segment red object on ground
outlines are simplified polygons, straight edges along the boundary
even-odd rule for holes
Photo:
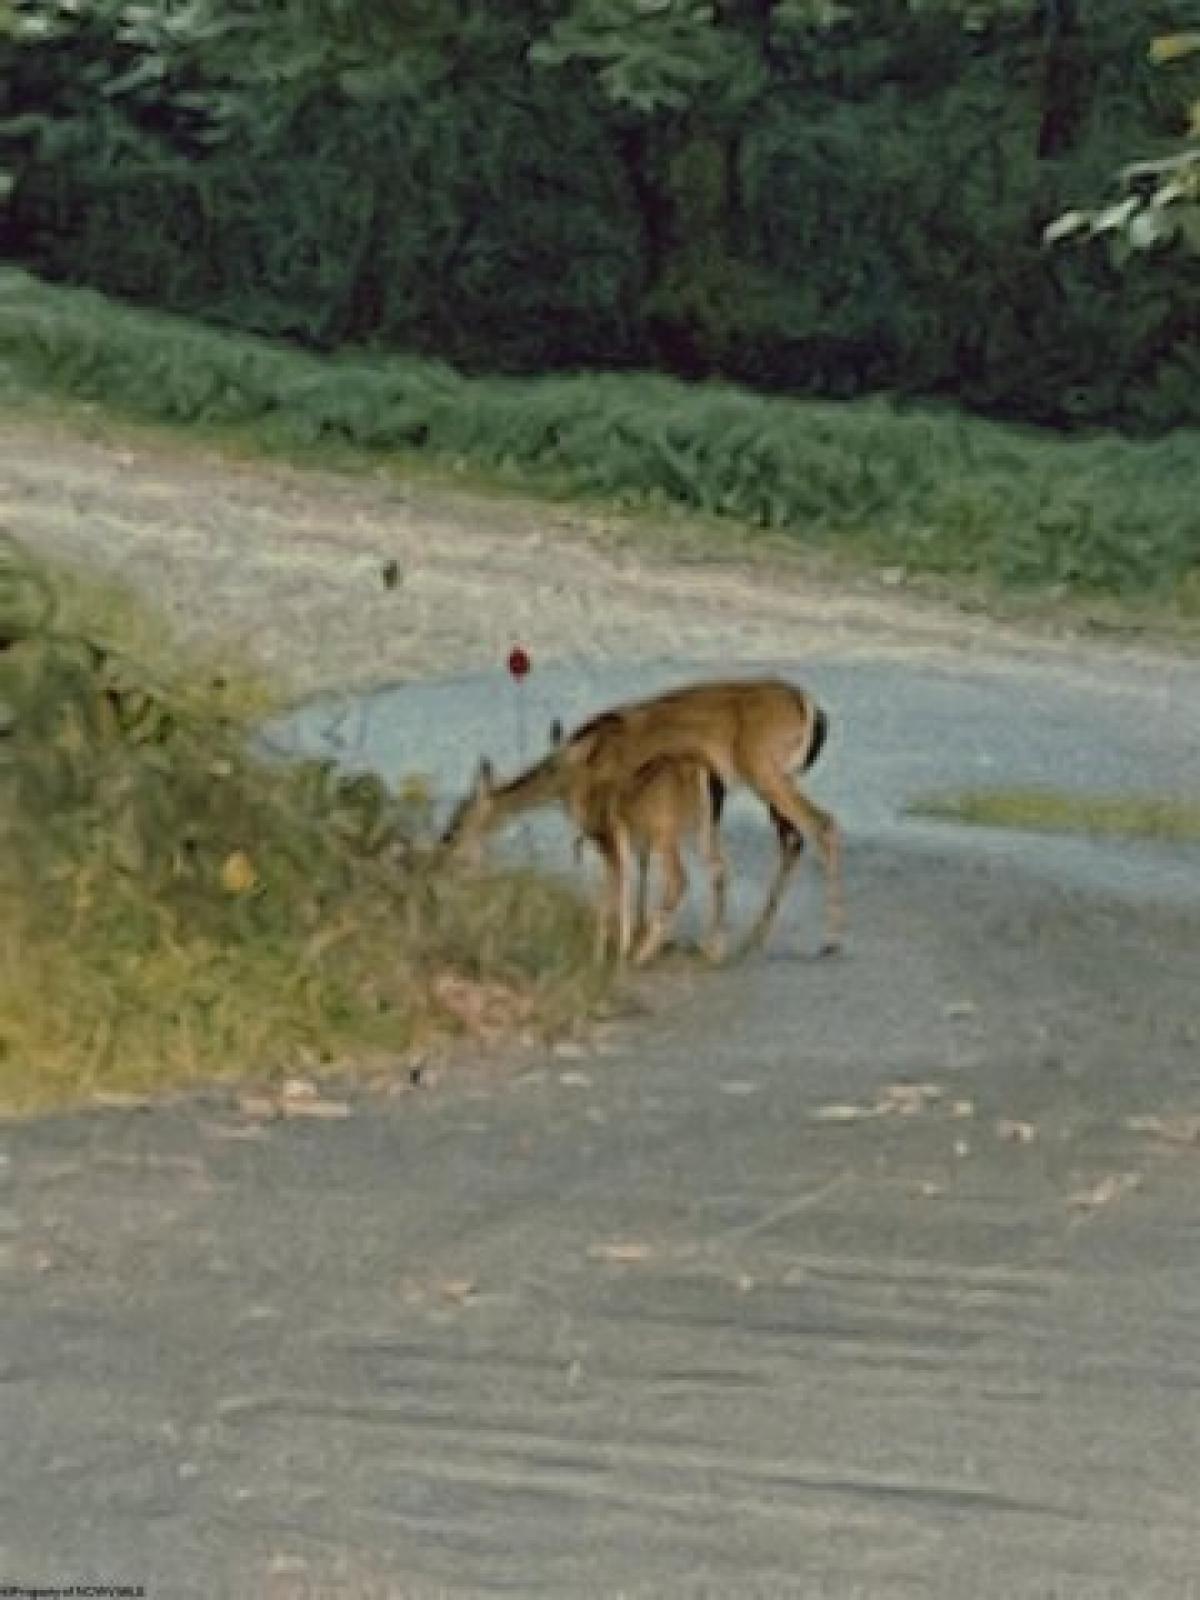
[[[514,678],[519,680],[528,674],[531,669],[531,658],[525,649],[518,645],[511,650],[507,662],[509,672]]]

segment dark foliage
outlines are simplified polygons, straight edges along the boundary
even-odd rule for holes
[[[285,4],[247,10],[228,0],[186,46],[129,42],[117,3],[96,6],[91,20],[8,52],[7,107],[14,180],[7,246],[44,274],[322,350],[351,345],[436,354],[469,370],[526,373],[585,367],[654,367],[690,377],[722,376],[767,389],[842,398],[875,391],[951,398],[982,412],[1064,428],[1107,423],[1146,433],[1200,421],[1200,261],[1183,251],[1152,252],[1118,273],[1101,245],[1051,253],[1038,242],[1046,220],[1103,187],[1128,153],[1158,149],[1180,129],[1196,73],[1163,74],[1145,58],[1151,34],[1200,22],[1197,0],[1129,7],[1121,0],[1004,10],[985,32],[964,30],[959,13],[863,3],[858,20],[831,31],[769,32],[770,7],[727,7],[730,75],[682,104],[622,101],[565,49],[548,65],[528,48],[564,6],[417,6],[402,48],[346,31],[352,6]]]

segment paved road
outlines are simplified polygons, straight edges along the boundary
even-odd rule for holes
[[[551,721],[560,716],[567,728],[608,704],[689,679],[728,673],[755,676],[777,671],[809,687],[835,718],[830,744],[812,778],[812,791],[834,807],[856,840],[1024,864],[1062,880],[1194,907],[1200,899],[1200,852],[1129,848],[920,824],[903,813],[910,800],[928,790],[976,784],[1024,784],[1116,793],[1157,790],[1200,793],[1200,664],[1166,660],[1156,665],[1105,670],[1010,657],[939,656],[924,670],[908,660],[848,661],[844,657],[736,666],[697,661],[541,671],[519,692],[499,674],[404,687],[346,700],[326,697],[271,732],[284,748],[341,755],[347,762],[367,764],[394,778],[417,769],[428,774],[441,797],[461,793],[483,751],[506,773],[542,751]],[[566,828],[554,817],[519,832],[519,848],[534,846],[550,866],[565,864]],[[765,848],[757,801],[735,795],[730,818],[747,826],[746,849]]]
[[[827,660],[806,663],[803,676],[835,714],[837,733],[812,789],[847,821],[853,943],[843,961],[805,961],[818,936],[816,887],[806,878],[765,957],[714,974],[675,959],[641,992],[647,1014],[614,1029],[601,1054],[467,1067],[431,1090],[360,1102],[347,1122],[247,1127],[217,1099],[148,1114],[59,1117],[5,1131],[0,1146],[0,1270],[7,1316],[0,1351],[0,1576],[39,1582],[147,1582],[153,1595],[912,1597],[1172,1597],[1200,1595],[1199,1153],[1128,1130],[1128,1116],[1198,1108],[1200,860],[1195,852],[969,836],[904,821],[903,800],[926,786],[982,779],[1200,788],[1200,673],[1183,665],[1140,678],[971,661],[954,670]],[[339,738],[348,758],[432,772],[446,795],[460,786],[481,746],[506,765],[517,756],[506,687],[470,679],[312,709],[287,734],[300,743]],[[650,671],[546,674],[533,688],[526,733],[661,682],[717,669],[683,662]],[[741,915],[770,867],[770,833],[747,801],[729,817]],[[830,1103],[867,1105],[900,1080],[941,1088],[919,1112],[829,1123],[813,1115]],[[551,823],[514,843],[557,863],[566,831]]]

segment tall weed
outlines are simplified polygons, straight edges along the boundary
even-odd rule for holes
[[[371,776],[345,777],[323,763],[269,766],[249,753],[246,723],[217,709],[205,681],[158,674],[59,615],[55,586],[15,541],[0,539],[0,1005],[0,1109],[69,1102],[99,1090],[148,1090],[226,1076],[271,1073],[383,1052],[391,1058],[470,1019],[462,986],[488,985],[505,997],[510,1025],[532,1028],[565,1020],[589,1006],[603,980],[590,968],[590,920],[567,890],[527,875],[504,873],[469,881],[447,874],[426,847],[428,820],[418,802],[400,802]],[[82,585],[76,584],[72,609],[86,618]],[[445,1004],[447,977],[458,984],[456,1004]]]

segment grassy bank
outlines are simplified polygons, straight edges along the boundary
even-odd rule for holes
[[[370,459],[414,459],[495,482],[641,511],[682,510],[798,548],[844,552],[873,564],[1032,594],[1048,592],[1167,606],[1185,617],[1200,616],[1200,437],[1186,432],[1149,444],[1108,436],[1068,442],[1031,431],[876,401],[837,405],[764,398],[718,385],[689,385],[651,376],[601,376],[539,380],[465,379],[439,363],[402,359],[320,358],[115,304],[89,292],[58,289],[11,271],[0,275],[0,360],[10,400],[31,390],[97,403],[128,418],[228,433],[260,449],[306,458],[319,451]]]
[[[263,689],[226,663],[219,677],[205,662],[179,660],[155,622],[124,596],[71,579],[64,589],[7,536],[0,543],[0,977],[0,1109],[18,1111],[85,1100],[98,1093],[151,1092],[221,1078],[293,1073],[382,1057],[393,1064],[412,1048],[459,1031],[535,1032],[570,1021],[598,998],[603,980],[590,965],[590,917],[574,897],[555,885],[515,872],[470,879],[448,874],[426,847],[428,823],[419,800],[399,801],[371,779],[346,780],[317,762],[284,769],[255,760],[247,751],[247,713],[263,704]]]
[[[914,815],[981,826],[1041,832],[1078,834],[1092,837],[1135,838],[1174,843],[1200,843],[1200,804],[1199,800],[1157,795],[1104,796],[1034,788],[988,788],[921,798],[908,809]]]

